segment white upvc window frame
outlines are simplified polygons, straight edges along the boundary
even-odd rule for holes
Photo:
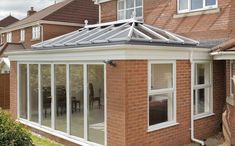
[[[234,70],[233,72],[234,68],[234,62],[232,61],[230,61],[230,97],[232,97],[233,99],[234,95],[234,91],[233,86],[234,88],[233,84],[234,86]]]
[[[6,41],[7,43],[11,43],[12,41],[12,32],[7,32],[6,37]]]
[[[205,89],[205,93],[207,88],[208,90],[209,88],[209,97],[205,97],[205,110],[209,111],[207,112],[206,112],[198,114],[194,114],[194,120],[195,120],[207,117],[213,115],[214,115],[213,110],[213,68],[212,61],[198,60],[193,62],[193,76],[191,81],[193,82],[193,88],[192,92],[196,91],[195,92],[195,104],[197,104],[197,94],[196,90]],[[201,84],[197,85],[195,81],[195,80],[197,76],[197,69],[196,65],[198,64],[209,64],[209,83]],[[195,106],[193,109],[195,110]],[[194,93],[192,94],[194,95]],[[194,98],[194,96],[192,97]],[[207,99],[209,100],[206,100]],[[197,108],[197,105],[196,106]]]
[[[32,26],[32,40],[39,40],[41,37],[41,29],[40,25],[34,25],[36,26]]]
[[[142,16],[140,17],[136,17],[136,19],[141,20],[144,18],[144,5],[143,0],[142,1],[142,6],[136,6],[136,0],[134,0],[134,7],[130,8],[127,8],[127,0],[117,0],[117,20],[121,20],[130,19],[132,18],[127,18],[126,12],[128,11],[126,10],[134,9],[134,11],[138,8],[142,8]],[[124,1],[124,9],[119,9],[119,1]],[[119,12],[121,12],[124,11],[124,18],[123,19],[119,19]],[[136,12],[135,13],[136,15]]]
[[[23,62],[17,62],[17,120],[26,125],[30,126],[34,128],[67,140],[82,145],[103,146],[103,145],[99,144],[89,141],[88,136],[88,132],[89,128],[88,127],[88,112],[89,114],[88,107],[84,109],[84,137],[82,138],[75,136],[71,135],[70,127],[71,125],[70,121],[71,113],[69,113],[71,108],[71,103],[69,102],[70,98],[69,94],[66,94],[66,105],[67,103],[66,109],[67,113],[66,132],[63,132],[55,129],[55,115],[56,117],[55,110],[55,75],[55,65],[62,64],[66,65],[66,88],[69,92],[70,85],[70,81],[69,66],[72,65],[82,65],[83,67],[83,72],[84,78],[83,82],[84,86],[84,105],[88,105],[88,95],[87,76],[88,72],[87,67],[89,65],[104,65],[104,135],[104,141],[104,146],[107,146],[107,93],[106,88],[107,90],[106,83],[106,64],[102,62],[95,62],[91,61],[85,62],[65,62],[61,61],[55,62],[27,62],[21,61]],[[41,122],[42,118],[42,107],[41,84],[41,65],[45,65],[46,64],[51,66],[51,93],[52,98],[51,109],[52,110],[51,117],[51,127],[44,126]],[[34,64],[38,65],[38,80],[39,80],[38,84],[40,91],[39,89],[38,96],[39,103],[38,101],[39,108],[38,106],[39,111],[38,112],[39,118],[37,123],[32,121],[30,121],[30,103],[29,101],[30,97],[29,90],[30,86],[29,79],[29,66],[30,64]],[[20,97],[19,99],[20,93],[20,84],[19,80],[20,78],[20,65],[23,64],[27,65],[27,119],[24,119],[20,117]]]
[[[177,11],[179,14],[183,13],[187,13],[200,11],[213,9],[218,8],[218,0],[216,0],[216,4],[214,5],[206,6],[206,0],[203,0],[203,7],[201,8],[192,10],[191,7],[191,0],[187,0],[188,2],[188,8],[183,10],[180,10],[180,0],[177,0]]]
[[[21,29],[20,32],[20,42],[24,42],[25,40],[25,29]]]
[[[165,128],[172,126],[174,126],[178,124],[176,120],[177,109],[176,106],[176,61],[171,61],[171,60],[169,61],[149,61],[148,66],[148,96],[147,100],[148,106],[147,104],[148,110],[147,108],[148,118],[148,132],[150,132]],[[172,94],[172,95],[173,104],[171,105],[172,109],[172,114],[173,116],[171,121],[169,121],[153,125],[150,125],[149,118],[149,99],[151,95],[165,94],[169,94],[168,93]],[[172,64],[172,73],[173,79],[172,84],[173,82],[172,88],[161,89],[157,89],[153,90],[151,88],[151,84],[152,70],[151,66],[155,64]],[[172,102],[167,104],[169,106]]]

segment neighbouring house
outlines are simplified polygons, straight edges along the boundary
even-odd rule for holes
[[[19,21],[7,26],[5,25],[0,31],[0,41],[2,45],[0,47],[0,61],[2,57],[6,61],[7,57],[4,53],[9,51],[17,50],[17,46],[19,46],[18,51],[21,51],[23,45],[23,48],[27,49],[31,48],[31,45],[53,38],[76,30],[84,26],[85,22],[83,21],[88,20],[90,24],[94,24],[98,23],[98,6],[95,5],[92,0],[65,0],[65,1],[52,5],[40,11],[36,12],[32,6],[28,12],[27,10],[27,17]],[[7,76],[7,68],[0,68],[0,76]],[[9,92],[8,88],[0,89],[0,94],[6,95],[5,93]],[[8,16],[3,22],[7,23],[8,22],[12,22],[12,16]],[[0,102],[0,107],[9,108],[9,106],[2,106],[3,102]],[[0,62],[0,65],[6,67],[6,64],[4,62]],[[9,96],[2,96],[5,98],[9,100]],[[5,84],[5,82],[3,83],[0,79],[0,84]],[[1,20],[0,25],[1,27]]]
[[[3,28],[8,26],[20,20],[18,20],[18,19],[10,15],[5,18],[1,20],[0,21],[0,30],[3,29]]]
[[[170,0],[166,1],[158,0],[94,0],[95,4],[99,5],[99,12],[100,24],[91,25],[87,24],[79,30],[33,45],[31,50],[11,52],[7,53],[11,61],[10,81],[11,85],[10,91],[10,110],[14,117],[37,132],[50,137],[66,145],[109,146],[181,146],[193,142],[205,145],[205,139],[215,134],[223,129],[226,140],[231,145],[235,145],[233,106],[234,102],[233,97],[234,81],[233,72],[233,52],[234,42],[230,42],[220,45],[234,37],[234,18],[235,2],[231,0]]]

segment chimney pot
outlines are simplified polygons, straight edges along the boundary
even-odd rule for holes
[[[27,11],[27,16],[30,16],[34,14],[35,13],[37,12],[34,10],[34,7],[30,7],[30,10]]]

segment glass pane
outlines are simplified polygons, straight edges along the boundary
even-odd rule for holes
[[[89,109],[88,120],[88,137],[89,141],[90,141],[101,144],[103,145],[104,143],[104,66],[102,65],[88,65],[88,100],[89,106],[88,111]]]
[[[191,0],[191,8],[192,10],[199,9],[203,8],[203,0]]]
[[[142,17],[142,8],[137,8],[136,11],[136,17]]]
[[[38,100],[38,65],[34,64],[30,65],[29,66],[29,70],[30,74],[29,78],[30,82],[29,84],[30,96],[29,95],[30,99],[30,120],[36,122],[38,122],[38,113],[39,115],[38,108],[38,103],[39,105]]]
[[[134,0],[126,0],[126,8],[134,8]]]
[[[55,103],[56,101],[55,112],[56,112],[55,115],[56,115],[55,120],[55,126],[56,130],[57,130],[61,131],[66,132],[66,118],[67,120],[66,115],[67,115],[66,112],[66,65],[61,65],[61,64],[59,65],[55,65]]]
[[[119,0],[118,3],[118,10],[120,10],[124,9],[124,0]]]
[[[134,18],[133,17],[133,13],[134,9],[130,9],[126,11],[126,19]]]
[[[188,9],[188,0],[179,0],[179,10],[184,10]]]
[[[206,6],[209,6],[216,5],[216,0],[206,0]]]
[[[205,84],[209,84],[210,82],[210,67],[209,63],[207,64],[196,64],[196,77],[195,81],[196,85]]]
[[[149,126],[173,120],[173,98],[172,94],[161,94],[159,95],[153,95],[149,97]]]
[[[201,114],[207,112],[209,112],[210,106],[210,88],[202,88],[204,89],[199,89],[194,91],[194,112],[195,116],[197,114]]]
[[[49,65],[43,64],[45,65],[41,65],[41,90],[42,106],[42,125],[49,127],[51,127],[51,65]]]
[[[172,88],[173,86],[173,65],[171,64],[152,64],[151,67],[152,70],[151,75],[151,88],[152,90],[168,88]]]
[[[83,65],[70,65],[70,91],[71,105],[71,134],[75,136],[77,136],[83,138],[84,136],[84,96],[83,76]]]
[[[142,0],[136,0],[136,7],[141,6],[142,6]]]
[[[198,109],[197,107],[198,111],[197,114],[204,113],[205,111],[205,89],[201,89],[197,90],[198,94],[197,92],[198,96],[198,100],[197,103],[198,101],[197,105]]]
[[[119,11],[118,14],[118,20],[120,20],[125,19],[124,12],[125,11]]]
[[[19,76],[20,83],[19,83],[20,85],[20,98],[19,96],[20,104],[20,118],[27,119],[27,65],[23,64],[21,64],[20,66],[19,64],[19,69],[20,75],[19,73],[20,77]]]

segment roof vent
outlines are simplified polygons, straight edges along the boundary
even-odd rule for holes
[[[34,10],[34,7],[31,7],[30,10],[27,11],[27,16],[30,16],[34,14],[35,13],[37,12]]]

